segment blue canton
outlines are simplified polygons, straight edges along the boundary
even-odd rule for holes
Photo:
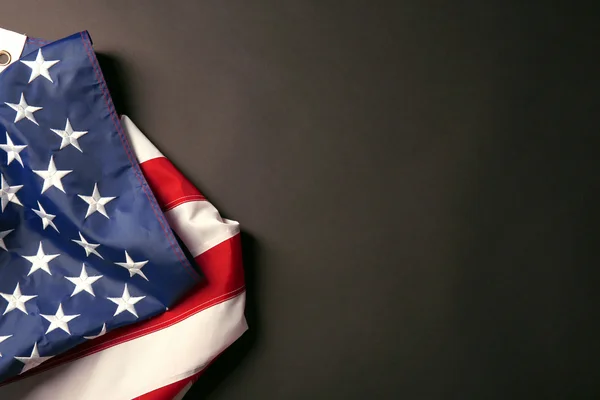
[[[91,40],[86,31],[43,46],[26,46],[23,57],[0,73],[0,382],[22,373],[80,344],[117,328],[160,314],[176,302],[200,279],[179,245],[143,176],[121,127],[92,48]]]

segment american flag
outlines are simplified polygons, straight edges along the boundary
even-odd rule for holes
[[[217,210],[163,155],[126,116],[117,115],[87,32],[80,32],[52,43],[0,29],[0,51],[6,49],[11,58],[10,65],[0,70],[0,162],[0,399],[179,399],[211,361],[248,329],[244,317],[245,293],[238,222],[222,218]]]

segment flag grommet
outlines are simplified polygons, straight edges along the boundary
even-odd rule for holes
[[[0,50],[0,67],[6,66],[10,64],[12,60],[11,54],[8,51],[4,50]]]

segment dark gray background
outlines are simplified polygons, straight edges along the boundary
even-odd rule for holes
[[[465,399],[598,398],[600,394],[600,323],[595,292],[599,291],[599,105],[598,40],[596,10],[521,1],[260,1],[1,1],[0,25],[33,36],[56,39],[86,28],[91,33],[120,111],[128,112],[158,147],[229,217],[239,221],[244,230],[250,331],[219,359],[192,389],[186,399]]]

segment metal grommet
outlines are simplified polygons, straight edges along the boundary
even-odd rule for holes
[[[6,66],[10,64],[12,59],[11,55],[8,51],[4,50],[0,50],[0,67],[2,67]]]

